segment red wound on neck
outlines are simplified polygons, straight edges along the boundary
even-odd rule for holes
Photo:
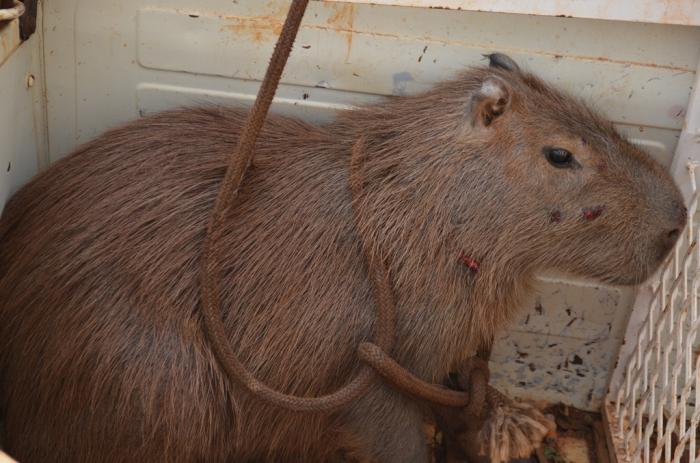
[[[586,208],[582,210],[582,214],[585,219],[588,220],[592,220],[596,219],[602,214],[604,210],[604,206],[596,206],[598,207],[590,208]]]
[[[479,263],[475,260],[465,254],[462,254],[459,258],[460,262],[461,262],[467,266],[471,271],[476,272],[479,270]]]
[[[555,211],[550,212],[550,222],[555,223],[557,223],[561,221],[561,212],[557,210],[553,210]]]

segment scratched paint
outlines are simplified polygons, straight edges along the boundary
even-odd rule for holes
[[[324,4],[326,8],[332,8],[332,13],[326,22],[328,26],[340,31],[346,36],[346,55],[345,62],[349,64],[351,55],[353,42],[353,37],[354,15],[355,5],[348,3],[341,4]]]
[[[549,277],[540,279],[534,295],[525,303],[519,320],[498,338],[492,356],[492,383],[512,395],[537,399],[545,397],[551,401],[558,401],[584,409],[594,410],[600,406],[607,390],[608,382],[625,329],[629,305],[634,291],[589,284],[582,284],[571,279]]]
[[[684,107],[689,97],[697,56],[698,31],[678,27],[674,35],[678,47],[671,50],[659,46],[665,36],[660,26],[628,24],[624,31],[628,36],[618,41],[621,27],[556,18],[539,18],[538,23],[526,16],[509,16],[507,22],[513,30],[548,30],[550,39],[561,38],[552,45],[538,34],[504,33],[503,15],[477,13],[389,8],[356,5],[352,13],[352,46],[347,45],[349,14],[313,4],[299,35],[300,47],[295,49],[285,72],[284,82],[295,85],[312,86],[320,80],[331,82],[335,90],[386,95],[420,91],[470,65],[480,63],[483,54],[497,49],[508,53],[524,65],[603,108],[611,118],[624,125],[679,130],[684,122],[671,108]],[[193,20],[185,11],[144,8],[138,12],[138,56],[140,64],[147,68],[257,80],[261,79],[274,43],[274,32],[282,26],[283,14],[271,17],[268,10],[219,15],[201,13]],[[396,82],[390,75],[409,73],[413,80]],[[606,48],[602,46],[598,36],[610,36],[613,43]],[[668,150],[672,138],[666,138],[667,143],[654,149]],[[579,41],[591,43],[590,47],[572,46]],[[619,42],[638,44],[624,50]],[[641,47],[650,51],[646,55],[637,53]]]
[[[40,95],[42,91],[41,79],[36,78],[32,87],[27,88],[27,75],[41,75],[37,59],[40,54],[38,33],[34,35],[15,50],[0,66],[0,119],[0,201],[0,214],[7,199],[23,184],[36,174],[39,168],[38,159],[43,156],[41,128],[44,124]],[[17,28],[7,26],[7,29],[0,29],[0,36],[7,31],[19,32]]]
[[[584,2],[569,1],[565,2],[555,1],[547,1],[525,2],[521,0],[326,0],[331,2],[366,3],[385,5],[463,10],[484,11],[502,13],[511,13],[535,15],[558,16],[577,18],[599,19],[687,25],[700,25],[700,1],[696,0],[624,0],[613,1],[607,0],[588,0]]]
[[[392,93],[394,95],[407,95],[407,87],[409,83],[414,81],[413,76],[408,72],[403,72],[395,73],[392,77],[393,82]]]

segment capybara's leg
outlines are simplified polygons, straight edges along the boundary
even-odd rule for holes
[[[356,438],[352,444],[355,459],[363,462],[390,463],[425,463],[429,461],[429,455],[427,443],[423,430],[423,417],[419,408],[407,398],[383,385],[374,388],[364,397],[356,402],[344,418],[346,430]]]

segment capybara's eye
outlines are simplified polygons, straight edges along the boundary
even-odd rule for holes
[[[554,167],[561,168],[566,168],[574,166],[573,158],[572,154],[568,151],[564,149],[560,148],[556,148],[546,147],[543,151],[547,159]]]

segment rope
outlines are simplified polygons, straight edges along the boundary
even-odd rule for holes
[[[438,385],[426,382],[412,374],[397,363],[375,344],[364,342],[358,347],[358,354],[361,360],[374,368],[381,377],[397,389],[404,393],[435,404],[453,407],[467,407],[466,413],[475,416],[479,416],[486,397],[488,377],[488,365],[473,365],[469,376],[470,380],[470,386],[469,391],[462,391],[454,390]]]
[[[257,97],[242,131],[235,154],[229,160],[224,178],[215,200],[209,220],[203,246],[201,270],[201,295],[204,327],[212,349],[227,376],[244,387],[255,396],[271,404],[297,412],[329,412],[345,406],[365,393],[376,376],[373,369],[383,378],[402,391],[430,401],[456,406],[470,405],[470,393],[453,391],[424,382],[401,367],[386,354],[392,350],[395,332],[395,307],[388,266],[374,255],[368,243],[360,238],[377,309],[377,320],[374,337],[375,343],[363,343],[358,350],[359,357],[365,363],[354,379],[333,393],[317,397],[301,397],[283,393],[272,389],[257,379],[239,360],[228,341],[222,319],[218,284],[219,266],[215,244],[220,240],[226,214],[237,197],[246,172],[253,160],[255,144],[273,99],[309,0],[293,0]],[[352,149],[349,182],[353,199],[353,211],[356,222],[358,217],[357,200],[362,192],[362,165],[365,139],[361,137]],[[471,375],[471,392],[477,400],[472,400],[469,409],[480,409],[484,401],[488,372],[482,368]]]
[[[336,410],[357,398],[367,390],[375,375],[368,367],[364,367],[353,380],[334,393],[319,397],[299,397],[278,392],[270,388],[255,378],[239,360],[229,344],[221,316],[218,284],[219,268],[215,244],[220,238],[226,213],[237,196],[246,171],[252,162],[255,143],[272,101],[285,65],[290,53],[304,13],[309,0],[293,0],[254,105],[243,128],[235,155],[230,158],[225,176],[213,206],[204,243],[201,272],[201,294],[204,325],[212,348],[220,364],[229,378],[241,384],[254,395],[267,402],[290,410],[315,412]],[[374,293],[383,304],[392,303],[392,298],[385,292],[389,282],[388,273],[373,272],[373,281],[375,288],[382,288]],[[391,349],[391,320],[380,318],[376,339],[378,344],[387,349]]]
[[[23,3],[18,0],[14,0],[12,7],[8,8],[0,9],[0,21],[8,21],[16,19],[22,16],[25,12],[25,7]]]
[[[454,407],[467,407],[466,413],[479,417],[485,401],[489,374],[488,361],[490,354],[490,343],[478,352],[478,356],[472,358],[469,370],[469,391],[458,391],[424,381],[411,373],[396,362],[387,354],[388,350],[376,344],[364,342],[358,347],[358,356],[366,364],[372,367],[384,380],[403,393],[437,404]],[[350,165],[350,180],[353,208],[357,219],[359,211],[357,211],[358,201],[362,192],[362,170],[365,140],[362,135],[353,147]],[[383,300],[376,296],[378,323],[382,329],[382,324],[388,324],[393,329],[386,336],[393,336],[395,325],[395,306],[393,301]],[[375,259],[367,242],[360,237],[366,258],[369,263],[370,272],[388,276],[386,266]],[[390,289],[390,280],[379,280],[380,286],[375,283],[375,294],[381,294],[384,298],[392,297]]]

